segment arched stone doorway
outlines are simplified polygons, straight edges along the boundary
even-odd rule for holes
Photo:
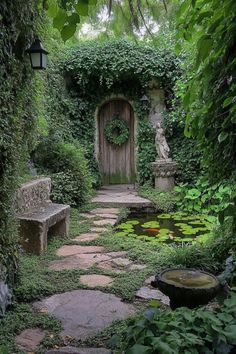
[[[135,122],[133,109],[129,103],[122,99],[112,99],[102,105],[98,113],[98,144],[99,152],[98,157],[103,185],[118,184],[134,184],[135,182],[135,131]],[[127,141],[120,146],[112,144],[106,139],[104,130],[107,123],[113,119],[117,115],[128,122],[129,130],[129,137]]]

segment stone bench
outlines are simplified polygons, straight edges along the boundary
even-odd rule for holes
[[[40,178],[24,184],[17,192],[15,201],[17,218],[19,221],[19,230],[21,239],[21,243],[24,250],[38,255],[47,249],[48,235],[68,236],[69,228],[69,214],[70,206],[61,204],[52,203],[50,200],[51,182],[51,178]]]

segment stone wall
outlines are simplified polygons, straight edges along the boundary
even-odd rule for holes
[[[22,185],[17,191],[15,199],[15,210],[17,214],[20,214],[35,210],[41,205],[46,203],[50,201],[51,182],[51,178],[41,178],[28,182]]]

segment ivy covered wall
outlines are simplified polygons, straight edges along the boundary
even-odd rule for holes
[[[26,1],[17,0],[13,1],[3,0],[0,3],[0,100],[0,128],[1,132],[0,139],[0,264],[7,268],[7,276],[9,282],[13,282],[17,266],[18,248],[17,235],[15,226],[13,220],[12,202],[19,174],[24,165],[28,152],[34,143],[34,132],[36,120],[36,106],[33,102],[37,88],[32,80],[33,74],[25,50],[30,44],[36,29],[40,1],[32,0],[24,0]]]
[[[152,179],[152,174],[150,170],[150,163],[155,160],[156,154],[154,140],[155,131],[147,117],[148,117],[150,107],[145,106],[141,101],[141,97],[148,92],[150,83],[154,78],[158,88],[165,90],[166,103],[168,107],[171,100],[172,94],[172,89],[176,80],[180,74],[180,59],[170,52],[165,50],[158,50],[125,40],[112,40],[104,42],[98,43],[91,41],[73,47],[67,50],[65,58],[62,64],[67,85],[70,95],[70,99],[65,102],[72,125],[72,135],[83,144],[86,150],[86,154],[95,179],[95,184],[99,184],[100,180],[98,166],[94,158],[95,119],[94,114],[97,106],[106,98],[110,95],[124,95],[127,100],[132,104],[135,114],[138,120],[137,143],[138,152],[137,161],[138,182],[142,184],[146,181]]]

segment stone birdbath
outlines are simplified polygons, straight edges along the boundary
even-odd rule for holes
[[[170,298],[170,305],[171,309],[175,309],[184,306],[190,308],[194,308],[200,305],[206,304],[210,301],[217,295],[220,290],[220,284],[217,278],[211,274],[206,272],[193,269],[167,269],[156,275],[155,280],[150,284],[154,287],[157,288]]]

